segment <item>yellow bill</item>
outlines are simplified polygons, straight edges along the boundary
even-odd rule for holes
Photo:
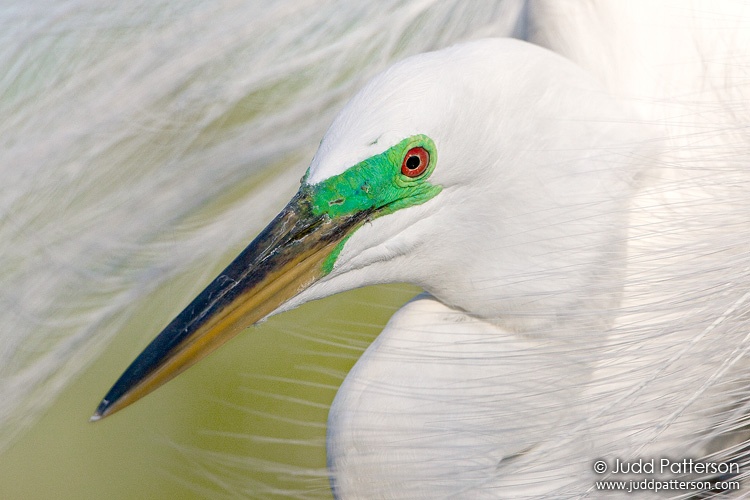
[[[328,214],[315,215],[311,209],[309,196],[300,191],[285,208],[230,265],[169,324],[146,348],[124,372],[100,403],[90,420],[96,421],[130,405],[173,378],[212,352],[246,328],[270,314],[285,302],[305,289],[325,274],[326,261],[339,243],[368,217],[368,210],[332,218]]]

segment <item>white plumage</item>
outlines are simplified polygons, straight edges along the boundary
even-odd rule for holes
[[[399,312],[345,380],[332,407],[328,429],[329,466],[340,498],[390,498],[579,496],[594,488],[593,461],[652,457],[704,457],[716,449],[716,423],[727,424],[720,405],[729,399],[716,384],[718,376],[742,376],[742,361],[720,362],[727,353],[740,353],[731,341],[722,354],[709,339],[737,325],[746,298],[742,290],[724,297],[721,318],[700,318],[695,297],[675,312],[676,297],[669,301],[673,311],[661,311],[659,306],[697,258],[684,245],[702,245],[710,232],[725,234],[726,228],[700,224],[678,238],[685,219],[708,215],[681,164],[670,165],[663,148],[664,130],[626,113],[585,75],[557,56],[517,42],[486,40],[407,60],[377,77],[338,115],[310,169],[313,183],[328,166],[350,165],[369,154],[358,154],[358,144],[372,148],[370,136],[385,137],[386,145],[416,131],[434,138],[440,158],[432,179],[445,190],[423,205],[374,220],[351,237],[331,275],[298,296],[293,303],[362,284],[407,279],[431,293]],[[713,259],[724,260],[732,250],[726,247],[705,257],[701,270],[709,277]],[[720,212],[729,218],[745,204],[727,203]],[[688,387],[669,394],[680,381]],[[677,287],[684,298],[691,291]]]

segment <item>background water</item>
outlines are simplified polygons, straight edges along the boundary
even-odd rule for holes
[[[591,434],[658,443],[672,436],[679,451],[746,429],[749,338],[747,333],[749,269],[747,248],[748,178],[748,9],[740,2],[685,1],[579,2],[426,0],[382,0],[358,3],[341,0],[184,1],[0,0],[0,499],[97,498],[330,498],[324,450],[327,409],[345,373],[395,310],[419,290],[398,285],[360,290],[301,307],[245,332],[215,354],[136,405],[95,425],[86,422],[102,396],[142,348],[242,249],[291,197],[335,111],[375,72],[408,55],[479,37],[506,35],[528,38],[558,51],[585,67],[663,132],[643,180],[649,186],[633,205],[626,271],[625,301],[611,335],[615,349],[604,359],[594,349],[580,354],[621,376],[603,375],[591,401],[566,401],[579,410],[594,400]],[[730,439],[719,460],[744,454],[744,443],[732,452]],[[540,384],[554,372],[530,369]],[[578,426],[558,430],[575,441]],[[686,421],[700,432],[680,431]]]
[[[151,338],[250,241],[292,194],[334,112],[370,75],[397,59],[464,39],[515,33],[521,2],[384,1],[359,4],[334,1],[103,2],[98,0],[0,1],[0,437],[0,498],[144,498],[329,496],[323,448],[327,407],[348,368],[397,307],[419,290],[396,286],[363,290],[305,306],[247,332],[204,362],[132,408],[95,425],[86,422],[102,395]]]
[[[380,287],[358,291],[305,306],[248,331],[199,365],[130,409],[94,425],[87,421],[100,396],[144,345],[144,327],[162,315],[152,310],[127,325],[110,347],[65,391],[39,422],[0,457],[0,492],[3,498],[154,498],[293,497],[299,493],[308,498],[330,498],[325,470],[325,422],[329,405],[344,374],[370,339],[375,336],[395,308],[414,293],[410,288]],[[159,301],[171,293],[168,287],[156,293]]]

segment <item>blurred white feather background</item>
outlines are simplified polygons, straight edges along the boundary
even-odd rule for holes
[[[218,360],[174,389],[172,398],[159,394],[94,429],[86,421],[99,397],[146,342],[234,256],[289,199],[336,110],[375,72],[408,55],[486,36],[516,36],[549,47],[585,67],[663,132],[634,211],[632,241],[648,241],[646,250],[631,245],[628,298],[612,342],[621,342],[622,353],[609,378],[643,369],[650,397],[683,391],[694,390],[696,399],[719,389],[732,400],[704,398],[702,410],[724,408],[707,436],[745,426],[747,329],[749,180],[750,9],[740,2],[503,1],[469,2],[443,0],[354,2],[333,1],[97,2],[84,0],[32,3],[9,0],[0,5],[0,179],[0,232],[3,261],[0,281],[0,497],[86,498],[110,483],[109,498],[157,498],[175,494],[203,497],[328,497],[323,444],[325,411],[345,370],[388,316],[414,290],[394,287],[351,296],[344,307],[355,311],[347,324],[328,325],[332,301],[309,307],[283,325],[269,321],[265,347],[278,343],[301,361],[266,384],[234,379],[233,385],[257,386],[235,402],[218,388],[215,397],[191,395],[188,384],[217,370]],[[307,417],[254,406],[288,384],[309,400],[314,438],[263,430],[251,417],[305,427]],[[227,372],[262,367],[267,354],[245,332]],[[179,398],[193,397],[210,406],[208,423],[177,411],[163,408]],[[130,467],[122,467],[118,452],[136,433],[151,444],[141,454],[129,449]],[[260,444],[296,450],[305,456],[267,459],[252,455]],[[712,371],[683,378],[687,366],[709,359],[715,360]],[[101,468],[77,471],[97,478],[70,479],[77,467],[95,461]],[[622,405],[603,408],[601,412],[626,413],[632,402],[623,396]],[[76,376],[89,366],[91,374],[84,390]],[[655,366],[650,361],[666,351],[670,362]],[[323,395],[312,396],[306,383],[323,387]],[[639,432],[662,433],[668,421]],[[281,405],[296,405],[292,395],[279,395]],[[177,455],[182,465],[164,465],[165,458]],[[353,318],[375,309],[359,326]],[[297,368],[315,374],[308,383]],[[226,383],[219,372],[211,387]],[[336,355],[320,354],[331,343]],[[77,437],[61,441],[60,431]],[[684,408],[673,408],[676,421]]]

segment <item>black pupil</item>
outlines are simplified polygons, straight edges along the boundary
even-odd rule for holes
[[[406,162],[406,166],[409,170],[413,170],[417,169],[420,165],[420,159],[417,155],[413,155],[408,158]]]

